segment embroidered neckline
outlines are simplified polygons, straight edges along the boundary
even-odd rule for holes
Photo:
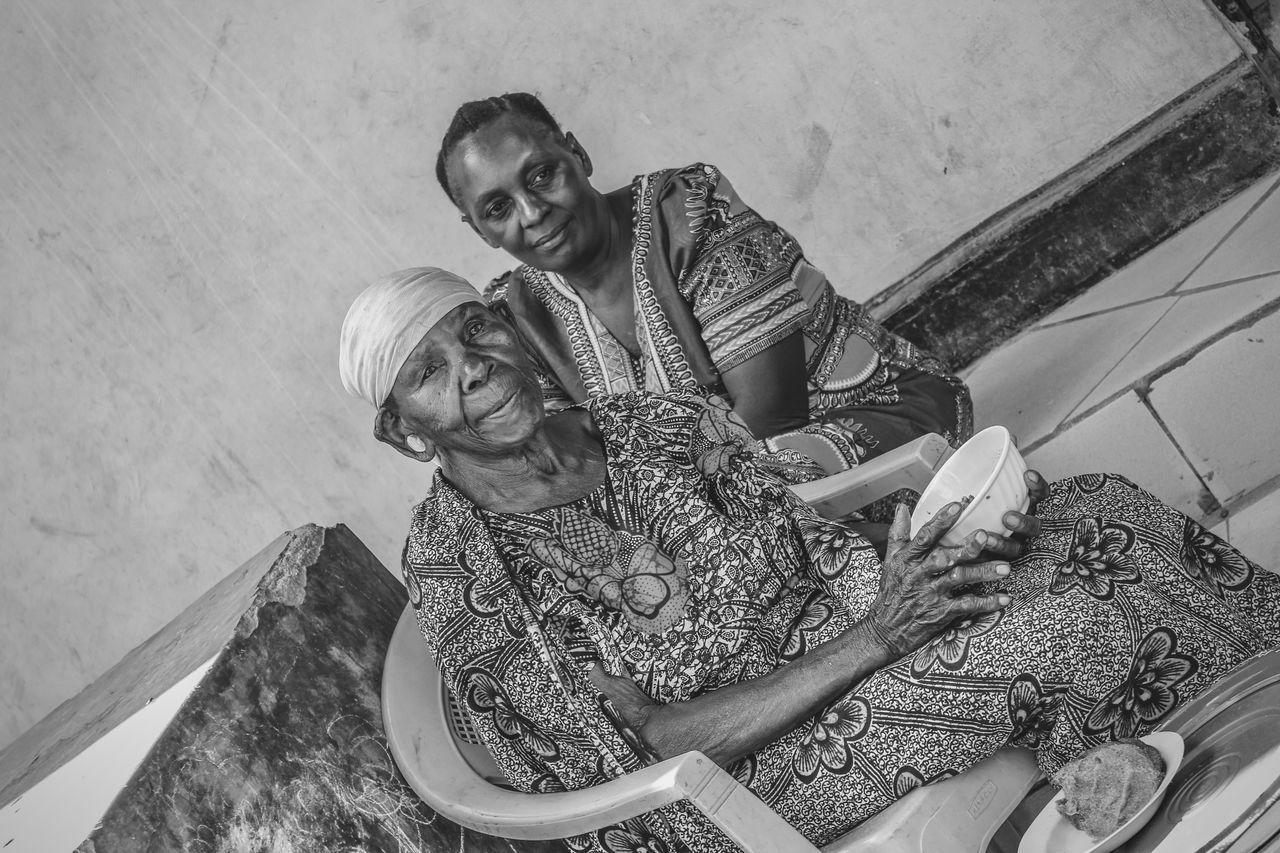
[[[646,271],[646,265],[652,237],[654,180],[655,173],[638,177],[633,183],[633,196],[635,200],[634,223],[634,238],[632,251],[633,277],[637,306],[654,356],[652,360],[662,391],[667,392],[677,387],[694,388],[696,384],[682,348],[657,300]]]
[[[652,243],[654,178],[662,172],[635,177],[631,187],[633,210],[631,262],[637,336],[642,349],[635,375],[624,378],[632,391],[653,390],[667,392],[675,388],[696,386],[684,352],[658,301],[646,271],[646,265]],[[593,323],[594,316],[582,298],[560,274],[526,266],[521,270],[526,284],[564,324],[579,373],[590,397],[618,391],[606,368],[607,360]],[[646,364],[652,364],[658,389],[648,389]]]

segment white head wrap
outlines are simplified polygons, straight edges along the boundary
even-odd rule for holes
[[[368,287],[357,297],[346,315],[341,332],[339,367],[342,382],[347,391],[380,408],[389,396],[400,369],[419,342],[441,319],[456,307],[471,302],[484,302],[483,298],[467,281],[452,273],[437,268],[423,267],[403,270],[387,275]]]

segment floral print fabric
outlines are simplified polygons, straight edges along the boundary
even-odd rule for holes
[[[1014,597],[1005,612],[961,619],[917,651],[874,674],[833,708],[861,699],[868,724],[851,725],[862,713],[816,718],[807,725],[821,745],[828,773],[812,776],[811,748],[793,733],[800,750],[777,743],[762,753],[779,757],[782,769],[770,772],[758,755],[753,789],[819,843],[835,837],[828,814],[870,816],[920,782],[953,776],[1006,744],[1032,749],[1045,772],[1052,772],[1092,744],[1151,732],[1179,705],[1199,693],[1239,662],[1280,644],[1280,578],[1253,565],[1228,544],[1118,475],[1087,475],[1053,483],[1050,497],[1037,508],[1043,527],[1002,587]]]
[[[586,404],[603,438],[609,462],[605,484],[577,502],[529,514],[493,514],[472,507],[441,478],[418,510],[406,550],[405,575],[421,626],[443,673],[512,782],[524,790],[550,791],[596,784],[654,760],[647,746],[585,678],[592,662],[631,679],[658,703],[685,701],[727,684],[764,675],[836,636],[865,614],[878,589],[879,564],[866,540],[805,508],[752,458],[747,431],[721,403],[682,393],[665,397],[635,394],[594,399]],[[955,775],[1008,743],[1034,750],[1048,772],[1096,742],[1148,732],[1177,707],[1248,656],[1280,643],[1280,582],[1202,528],[1117,475],[1090,475],[1059,481],[1038,511],[1043,527],[1003,586],[1015,599],[1006,611],[960,620],[920,649],[879,671],[792,731],[730,768],[742,782],[816,843],[822,845],[916,787]],[[573,850],[732,851],[730,842],[684,806],[677,806],[570,841]]]

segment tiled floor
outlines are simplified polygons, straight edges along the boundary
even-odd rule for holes
[[[1124,473],[1228,538],[1258,563],[1280,572],[1280,176],[1279,172],[1262,179],[1217,209],[974,364],[965,374],[975,398],[979,426],[1002,422],[1016,434],[1029,462],[1051,477],[1081,471],[1115,470]]]

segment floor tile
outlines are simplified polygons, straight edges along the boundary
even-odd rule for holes
[[[1201,486],[1193,470],[1182,457],[1146,407],[1134,394],[1128,394],[1081,421],[1026,454],[1027,464],[1051,480],[1077,473],[1110,472],[1123,474],[1172,506],[1197,519],[1203,519],[1205,515],[1200,504]]]
[[[1280,274],[1192,293],[1178,297],[1169,309],[1075,410],[1081,414],[1154,371],[1171,363],[1250,314],[1280,299]]]
[[[983,357],[962,374],[972,390],[978,427],[1001,423],[1014,432],[1024,446],[1052,432],[1148,329],[1155,323],[1173,300],[1169,299],[1120,309],[1060,326],[1028,331]]]
[[[1066,305],[1041,320],[1037,325],[1042,326],[1164,294],[1172,291],[1240,220],[1254,203],[1279,179],[1275,176],[1270,176],[1255,183],[1195,222],[1135,260]]]
[[[1181,290],[1280,270],[1280,184],[1273,181],[1273,185],[1268,191],[1257,210],[1250,214],[1240,224],[1187,280]]]
[[[1275,311],[1249,327],[1229,335],[1154,382],[1148,398],[1181,449],[1225,506],[1280,476],[1280,432],[1278,428],[1277,373],[1280,369],[1280,311]]]
[[[1237,548],[1254,562],[1270,571],[1280,573],[1280,489],[1273,489],[1270,493],[1229,516],[1224,524],[1215,529],[1219,536],[1225,536]]]

